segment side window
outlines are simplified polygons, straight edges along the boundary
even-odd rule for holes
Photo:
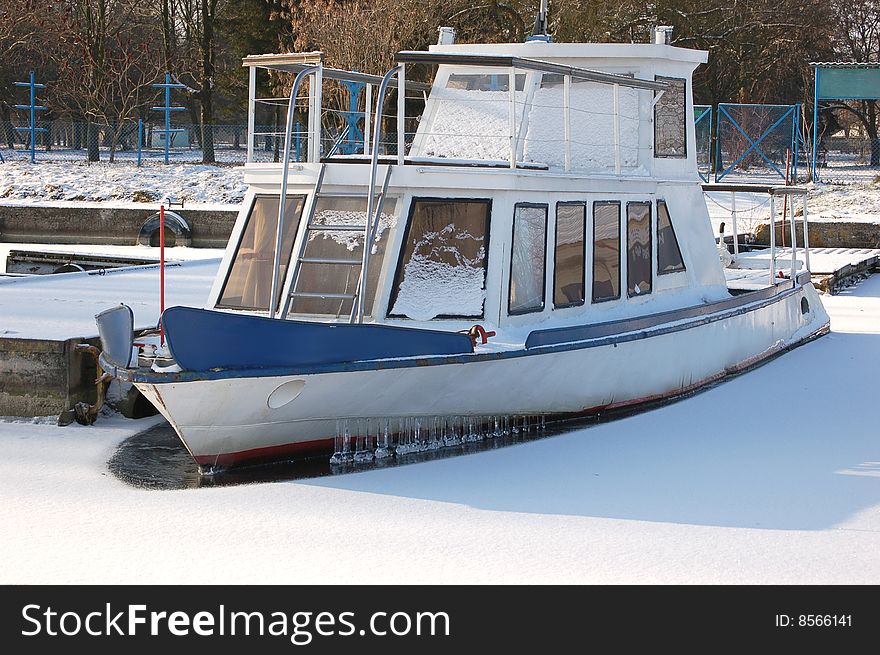
[[[276,237],[278,222],[279,196],[260,195],[255,198],[217,305],[224,308],[265,311],[269,309],[274,262]],[[287,196],[286,202],[279,275],[278,292],[280,296],[304,204],[305,196]]]
[[[592,299],[594,303],[616,299],[620,297],[620,245],[621,221],[621,207],[619,202],[604,201],[593,203],[593,268]]]
[[[677,239],[671,221],[666,203],[662,200],[657,200],[657,242],[658,274],[663,274],[684,271],[685,267]]]
[[[584,304],[585,296],[584,286],[586,205],[582,203],[558,203],[556,209],[555,252],[554,257],[554,306],[558,308]]]
[[[686,80],[679,78],[656,76],[657,81],[666,82],[669,86],[654,107],[654,157],[683,158],[687,156],[686,147],[685,113],[686,101]]]
[[[539,205],[520,203],[515,206],[513,225],[508,313],[512,315],[540,311],[545,307],[545,267],[546,253],[547,205]]]
[[[485,287],[491,201],[463,199],[417,199],[413,199],[389,307],[389,317],[404,317],[425,321],[440,316],[478,318],[482,317],[486,292]]]
[[[651,293],[652,287],[651,202],[632,202],[627,204],[627,281],[628,293],[630,297]]]

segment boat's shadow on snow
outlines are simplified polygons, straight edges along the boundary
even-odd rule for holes
[[[333,475],[326,458],[294,467],[264,468],[203,480],[168,425],[160,425],[123,443],[108,465],[118,477],[142,487],[163,489],[273,481],[283,481],[390,496],[462,504],[488,510],[770,529],[818,530],[831,527],[880,502],[880,442],[877,438],[877,414],[870,401],[876,385],[876,367],[864,363],[880,361],[880,334],[834,332],[759,368],[679,402],[612,421],[602,420],[547,428],[548,439],[527,435],[501,441],[487,440],[461,449],[405,458],[418,465],[373,466],[360,473]],[[519,448],[500,447],[518,442]]]

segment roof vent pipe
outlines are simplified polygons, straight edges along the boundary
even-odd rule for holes
[[[438,28],[439,35],[438,40],[438,45],[449,45],[454,44],[455,40],[455,31],[453,27],[443,26]]]
[[[654,44],[668,45],[671,44],[673,27],[671,26],[655,26],[654,31]]]

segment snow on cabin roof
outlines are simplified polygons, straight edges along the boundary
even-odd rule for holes
[[[684,62],[696,64],[706,63],[708,59],[708,51],[683,48],[660,44],[585,43],[561,43],[528,42],[522,43],[470,44],[462,43],[446,45],[433,45],[428,49],[432,53],[464,53],[505,55],[555,61],[559,59],[621,59],[660,60]]]

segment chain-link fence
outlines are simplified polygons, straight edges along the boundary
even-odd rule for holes
[[[860,134],[849,136],[843,133],[822,139],[818,145],[816,155],[816,181],[837,184],[849,184],[870,183],[880,178],[880,139]]]
[[[129,163],[164,161],[166,150],[166,135],[161,124],[133,121],[118,125],[100,125],[63,121],[44,121],[37,124],[46,131],[36,133],[36,160],[53,161],[87,160],[96,154],[101,161],[122,161]],[[244,164],[247,154],[247,124],[212,125],[214,160],[220,164]],[[168,162],[194,163],[203,161],[203,136],[201,125],[173,125],[179,131],[168,135]],[[16,130],[17,125],[10,122],[0,128],[0,156],[7,161],[30,159],[30,132]],[[257,126],[260,130],[269,131],[269,127]],[[274,150],[274,144],[269,143],[270,150]]]

